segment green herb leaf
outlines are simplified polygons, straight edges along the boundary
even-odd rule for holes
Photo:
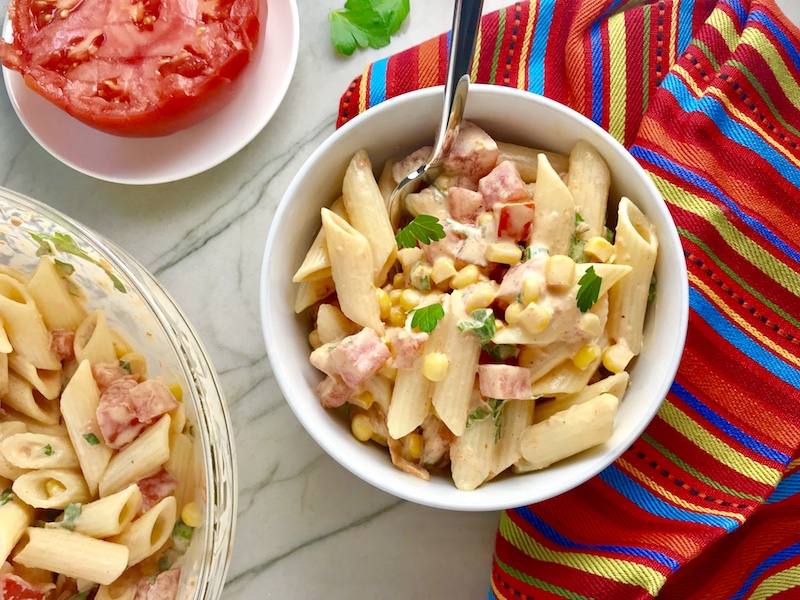
[[[445,233],[443,227],[436,216],[421,214],[415,217],[408,225],[400,230],[396,236],[397,245],[401,248],[411,248],[416,247],[417,241],[423,244],[429,244],[433,241],[439,240],[445,237]]]
[[[466,428],[470,428],[474,422],[480,421],[489,416],[490,410],[483,406],[479,406],[479,407],[470,412],[468,416],[466,424]]]
[[[542,254],[549,255],[549,251],[545,248],[540,246],[529,246],[524,249],[523,256],[524,260],[529,260],[535,256]]]
[[[94,446],[99,444],[101,442],[100,441],[96,435],[92,433],[87,433],[82,436],[90,446]]]
[[[132,371],[130,362],[128,361],[119,360],[119,366],[129,374],[132,374]]]
[[[419,308],[413,309],[412,316],[411,326],[427,333],[431,333],[438,323],[445,315],[443,307],[438,303]]]
[[[516,345],[508,344],[493,344],[494,343],[483,344],[483,348],[496,362],[502,362],[511,358],[516,358],[519,354],[519,350]]]
[[[651,281],[649,286],[648,297],[648,303],[652,303],[655,300],[657,292],[657,278],[654,272],[651,277]]]
[[[582,216],[576,212],[575,214],[574,229],[570,239],[570,246],[567,254],[577,263],[583,263],[588,262],[584,252],[585,244],[579,237],[579,234],[587,227],[581,227],[585,222]]]
[[[157,578],[158,577],[157,575],[153,575],[148,578],[148,581],[151,586],[152,586],[156,584]]]
[[[492,410],[492,416],[495,421],[495,443],[499,442],[502,435],[503,421],[503,414],[504,400],[500,399],[489,398],[488,403]]]
[[[419,280],[419,285],[418,289],[422,291],[430,291],[431,289],[430,276],[427,274],[423,274]]]
[[[577,293],[577,306],[582,313],[586,312],[597,302],[602,282],[602,278],[597,274],[592,265],[579,280],[579,289]]]
[[[92,257],[83,251],[73,239],[70,235],[57,232],[53,234],[37,234],[32,232],[28,232],[35,241],[41,246],[37,251],[37,256],[41,256],[45,254],[53,254],[50,244],[58,251],[78,257],[98,266],[103,269],[112,282],[115,288],[124,294],[126,291],[121,281],[107,268],[98,260]]]
[[[69,276],[73,274],[75,270],[74,266],[69,263],[64,262],[57,259],[54,259],[55,266],[56,270],[60,277],[64,278]]]
[[[604,230],[603,235],[608,242],[612,244],[614,243],[615,235],[614,231],[607,227],[604,227]]]
[[[165,554],[160,558],[158,562],[158,566],[159,572],[163,572],[168,570],[173,564],[173,559],[169,556]]]
[[[73,531],[76,525],[76,522],[81,515],[82,507],[82,503],[68,503],[64,510],[63,519],[60,523],[61,527],[70,531]]]
[[[473,311],[469,320],[459,322],[457,328],[462,332],[469,331],[474,333],[479,339],[482,344],[487,344],[496,333],[496,324],[492,309],[486,308]]]
[[[66,600],[87,600],[87,599],[89,595],[94,589],[95,588],[91,588],[89,589],[84,591],[73,595],[67,598]]]
[[[3,490],[0,494],[0,506],[3,506],[8,503],[13,499],[13,492],[10,488]]]
[[[47,456],[51,456],[54,452],[51,445],[47,444],[43,449],[44,454]]]
[[[187,551],[193,535],[194,529],[186,524],[183,520],[179,518],[176,523],[173,529],[172,538],[175,549],[182,554]]]
[[[585,222],[585,221],[581,214],[576,212],[575,215],[575,225],[576,227],[581,224]]]
[[[397,32],[409,13],[410,5],[409,0],[347,0],[343,9],[333,11],[329,14],[331,42],[336,50],[345,55],[350,55],[358,48],[380,48],[388,45],[391,35]]]

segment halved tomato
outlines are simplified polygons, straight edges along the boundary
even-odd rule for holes
[[[11,0],[8,9],[14,36],[13,43],[0,42],[0,57],[4,65],[21,73],[29,87],[86,124],[106,132],[124,136],[145,137],[166,135],[187,127],[209,116],[229,101],[256,46],[259,35],[259,6],[265,0]],[[266,16],[266,5],[261,12]]]

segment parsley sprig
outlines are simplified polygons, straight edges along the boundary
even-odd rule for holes
[[[424,214],[419,214],[408,225],[400,230],[396,236],[397,245],[401,248],[411,248],[416,247],[417,241],[423,244],[429,244],[433,241],[439,240],[445,237],[444,228],[435,216]]]
[[[484,308],[473,311],[470,319],[458,323],[458,328],[461,332],[470,331],[476,335],[480,341],[482,345],[487,345],[496,332],[496,322],[491,308]]]
[[[445,315],[443,307],[439,303],[411,310],[412,315],[411,328],[417,328],[426,333],[431,333],[438,323]]]
[[[593,266],[588,268],[585,273],[578,282],[579,286],[576,299],[579,310],[583,313],[587,312],[597,301],[599,297],[599,293],[602,283],[602,277],[597,274]]]
[[[346,0],[344,8],[329,13],[331,43],[338,52],[349,56],[358,48],[382,48],[389,44],[390,37],[397,32],[409,13],[410,9],[410,0]]]

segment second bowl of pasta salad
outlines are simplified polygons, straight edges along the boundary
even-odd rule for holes
[[[190,324],[156,280],[123,250],[39,202],[0,188],[0,597],[39,600],[132,600],[137,599],[192,600],[220,598],[229,561],[235,517],[236,494],[235,460],[227,410],[211,364]]]
[[[367,481],[402,498],[437,507],[461,510],[488,510],[519,506],[561,494],[599,472],[628,447],[654,416],[674,377],[685,339],[688,299],[683,253],[669,211],[648,176],[622,146],[588,119],[548,99],[507,88],[472,86],[463,124],[438,179],[419,184],[401,200],[399,215],[387,214],[388,198],[397,183],[427,160],[441,97],[440,87],[398,97],[367,111],[335,133],[307,161],[284,196],[270,231],[262,273],[262,313],[265,338],[271,362],[286,399],[307,430],[337,461]]]

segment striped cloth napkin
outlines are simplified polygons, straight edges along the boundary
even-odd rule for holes
[[[690,285],[689,333],[681,367],[662,408],[647,430],[615,463],[579,488],[548,501],[502,513],[491,579],[490,599],[548,598],[683,599],[800,598],[800,146],[800,33],[770,0],[541,0],[522,2],[483,18],[472,76],[478,82],[516,87],[551,97],[588,116],[622,142],[648,171],[670,208],[682,240]],[[444,35],[369,66],[341,97],[339,126],[374,104],[410,90],[444,83],[448,35]]]

